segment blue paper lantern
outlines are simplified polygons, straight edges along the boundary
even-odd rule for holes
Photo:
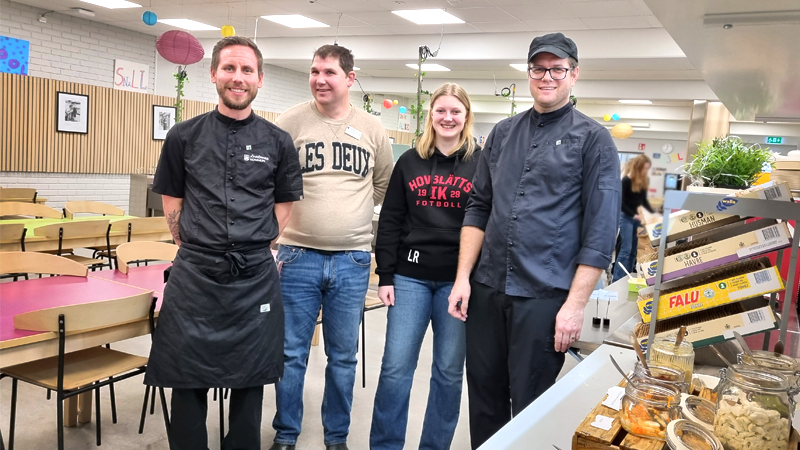
[[[612,119],[616,121],[620,119],[620,118],[619,114],[614,113],[612,116]]]
[[[405,114],[407,112],[407,108],[405,106],[401,106],[400,108],[399,106],[399,112],[403,114]]]
[[[142,19],[145,24],[149,26],[154,26],[157,22],[157,16],[154,12],[150,11],[145,11],[142,16]]]

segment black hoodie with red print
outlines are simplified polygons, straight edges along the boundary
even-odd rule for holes
[[[422,159],[412,147],[400,157],[395,165],[381,210],[375,250],[379,285],[394,285],[393,274],[431,281],[454,281],[457,267],[460,233],[466,204],[472,189],[472,180],[481,151],[477,149],[468,160],[464,160],[465,147],[445,157],[437,148],[430,158]]]

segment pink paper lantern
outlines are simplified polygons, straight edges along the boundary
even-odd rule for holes
[[[172,30],[164,33],[157,38],[156,45],[158,53],[167,60],[173,63],[181,65],[186,65],[196,63],[203,59],[204,55],[204,50],[200,42],[194,36],[184,31],[176,30]]]

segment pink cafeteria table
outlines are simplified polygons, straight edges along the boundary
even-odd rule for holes
[[[163,280],[163,273],[165,269],[171,266],[171,264],[155,264],[157,265],[139,266],[130,266],[128,274],[124,274],[116,270],[98,271],[89,273],[89,278],[93,278],[100,279],[128,286],[154,291],[154,295],[159,296],[159,303],[163,295],[165,284]]]

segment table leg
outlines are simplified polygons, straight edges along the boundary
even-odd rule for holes
[[[79,408],[78,421],[80,423],[91,423],[92,407],[92,390],[85,392],[78,395]]]
[[[70,397],[65,399],[63,404],[64,412],[64,427],[73,427],[77,425],[78,407],[78,399],[75,397]]]

